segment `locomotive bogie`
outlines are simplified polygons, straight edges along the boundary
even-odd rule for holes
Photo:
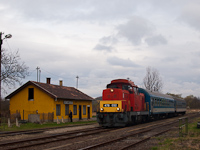
[[[128,119],[126,113],[97,113],[97,122],[98,122],[100,126],[105,127],[123,127],[127,125],[128,123]]]

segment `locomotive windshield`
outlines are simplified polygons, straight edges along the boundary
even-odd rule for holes
[[[121,85],[114,84],[111,84],[107,85],[107,88],[119,88],[125,90],[130,90],[131,88],[131,86],[126,84],[119,84]]]
[[[106,88],[120,88],[115,84],[110,84],[106,86],[108,87]]]

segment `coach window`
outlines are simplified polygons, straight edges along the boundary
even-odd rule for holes
[[[153,101],[154,107],[156,104],[155,97],[154,99],[153,97]]]
[[[151,98],[151,103],[152,107],[154,104],[154,100],[155,99]]]
[[[157,106],[157,99],[155,97],[155,106]]]

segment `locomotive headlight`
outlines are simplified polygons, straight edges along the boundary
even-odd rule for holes
[[[101,108],[101,112],[102,111],[105,109]]]
[[[112,92],[115,90],[111,89],[109,90]]]
[[[117,111],[120,111],[120,108],[117,108]]]

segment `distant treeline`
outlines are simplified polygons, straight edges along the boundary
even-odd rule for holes
[[[188,96],[184,98],[186,100],[187,104],[188,107],[189,105],[189,108],[194,109],[200,109],[200,100],[199,96],[198,98],[192,95]]]

